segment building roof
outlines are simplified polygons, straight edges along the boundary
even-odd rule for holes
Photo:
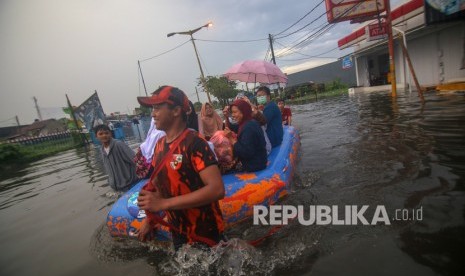
[[[44,128],[45,127],[50,123],[52,122],[56,122],[56,120],[54,119],[46,119],[48,120],[36,121],[30,125],[29,125],[25,127],[21,128],[21,133],[26,133],[27,131],[31,131],[39,129],[39,130]]]
[[[342,69],[342,63],[340,60],[327,64],[288,75],[288,80],[287,87],[290,87],[298,85],[305,84],[310,82],[319,83],[324,83],[333,81],[339,78],[341,82],[350,86],[356,86],[356,80],[355,71],[354,67],[347,69]]]
[[[0,139],[3,139],[11,137],[17,135],[18,132],[20,128],[20,126],[10,126],[8,127],[0,127]]]
[[[402,22],[408,19],[413,16],[417,15],[419,12],[423,12],[424,0],[412,0],[398,7],[391,11],[391,15],[392,23],[395,24]],[[341,49],[352,46],[352,45],[361,41],[366,38],[366,26],[363,26],[350,34],[338,40],[338,47]]]

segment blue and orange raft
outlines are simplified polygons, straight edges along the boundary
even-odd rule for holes
[[[253,216],[253,205],[270,206],[287,194],[290,188],[290,182],[293,176],[295,167],[298,149],[300,145],[300,138],[297,130],[291,126],[284,126],[284,133],[282,145],[274,148],[268,157],[268,161],[267,168],[261,171],[253,173],[241,173],[222,175],[225,188],[225,198],[219,201],[225,223],[226,229]],[[112,236],[130,236],[141,226],[142,222],[145,218],[145,214],[143,210],[139,210],[137,206],[137,197],[140,190],[148,180],[145,179],[140,181],[116,201],[107,217],[107,225]],[[161,241],[170,240],[169,230],[162,227],[160,231],[157,231],[156,239]]]

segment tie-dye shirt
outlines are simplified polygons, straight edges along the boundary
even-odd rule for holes
[[[205,186],[200,177],[199,172],[212,165],[217,165],[216,159],[207,142],[198,136],[196,132],[190,131],[182,142],[180,142],[154,179],[154,184],[164,198],[174,197],[190,193],[199,189]],[[169,221],[174,226],[182,233],[172,232],[174,242],[182,240],[185,243],[192,243],[200,241],[195,237],[203,237],[217,242],[221,239],[224,228],[222,216],[218,201],[199,207],[180,210],[172,210],[166,211]],[[157,143],[155,149],[153,157],[153,166],[157,168],[157,163],[162,161],[165,155],[169,152],[171,144],[166,143],[166,137],[162,137]]]

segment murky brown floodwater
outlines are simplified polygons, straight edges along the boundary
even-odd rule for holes
[[[368,205],[368,219],[378,204],[385,206],[392,225],[337,225],[301,226],[296,219],[256,249],[247,246],[240,238],[248,240],[261,235],[269,228],[246,223],[228,233],[233,239],[229,245],[209,254],[185,247],[177,256],[160,248],[140,244],[136,241],[116,240],[110,238],[104,226],[107,213],[117,197],[107,185],[96,150],[92,148],[68,151],[32,164],[28,167],[15,172],[2,172],[0,187],[0,275],[204,275],[208,274],[257,275],[465,275],[465,94],[426,94],[423,102],[414,94],[400,94],[395,101],[385,92],[332,98],[293,107],[294,121],[301,134],[301,153],[291,193],[282,204],[303,205],[336,205],[342,215],[347,205]],[[422,210],[422,217],[406,221],[394,220],[397,209]]]

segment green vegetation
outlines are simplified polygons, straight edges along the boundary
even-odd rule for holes
[[[193,104],[196,112],[200,112],[200,111],[202,107],[202,103],[200,102],[197,102],[193,103]]]
[[[47,157],[63,151],[83,146],[79,136],[73,135],[73,137],[66,139],[51,141],[47,141],[31,145],[9,144],[0,144],[0,169],[5,169],[13,166],[27,163]]]
[[[307,85],[304,85],[285,90],[283,97],[286,98],[286,103],[293,104],[297,104],[310,101],[316,101],[323,98],[338,96],[344,94],[348,93],[348,86],[342,83],[341,83],[340,79],[336,79],[331,82],[323,84],[316,84],[312,83]]]
[[[136,114],[143,116],[151,116],[152,110],[152,108],[150,107],[146,107],[141,105],[137,108],[136,109]]]
[[[286,104],[301,104],[305,102],[314,101],[316,101],[325,98],[337,96],[349,93],[347,89],[334,89],[336,90],[326,91],[319,93],[318,92],[311,94],[307,94],[300,97],[298,97],[291,99],[286,100]]]
[[[229,99],[233,98],[237,95],[238,91],[235,87],[238,84],[234,81],[230,81],[224,76],[219,77],[213,76],[209,76],[205,78],[207,89],[211,95],[217,98],[219,102],[212,102],[216,108],[227,105]],[[201,85],[200,79],[198,84]]]
[[[315,83],[311,82],[297,87],[292,87],[284,89],[284,91],[271,93],[276,97],[272,98],[282,98],[286,99],[286,103],[293,104],[297,104],[310,101],[316,101],[323,98],[336,96],[348,93],[348,86],[342,82],[338,77],[332,81],[327,83]],[[211,96],[217,97],[218,101],[212,101],[215,108],[221,108],[229,103],[229,100],[234,98],[240,90],[236,89],[237,82],[227,80],[227,78],[223,76],[209,76],[205,79],[207,88]],[[202,103],[196,102],[194,104],[196,111],[200,111]],[[200,79],[198,79],[198,86],[202,85]]]

